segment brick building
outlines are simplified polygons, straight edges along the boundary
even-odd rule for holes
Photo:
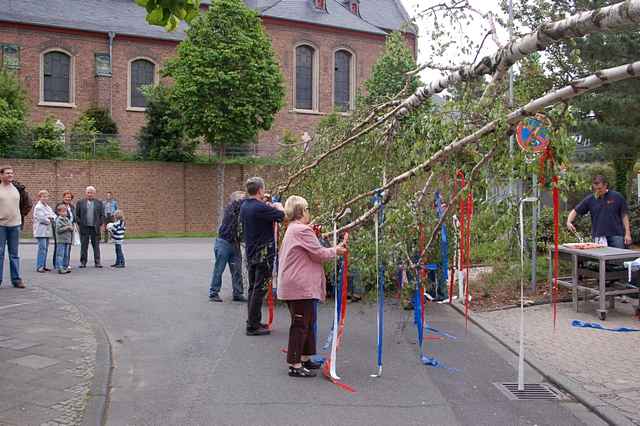
[[[159,83],[159,71],[166,60],[175,54],[177,44],[186,36],[182,28],[170,34],[145,22],[145,10],[128,0],[0,0],[0,65],[15,69],[29,96],[31,120],[39,123],[49,116],[59,119],[68,129],[89,106],[96,105],[108,109],[118,126],[124,148],[135,149],[135,136],[144,122],[145,101],[138,89],[141,85]],[[382,50],[386,35],[392,30],[404,30],[408,44],[416,51],[416,37],[413,28],[405,25],[409,18],[399,0],[245,0],[247,5],[257,10],[270,37],[284,76],[287,91],[285,107],[279,112],[272,129],[259,135],[259,151],[264,154],[274,152],[286,129],[299,137],[310,131],[321,116],[334,110],[347,111],[353,107],[356,89],[369,75],[373,64]],[[203,0],[202,9],[206,8],[209,1]]]

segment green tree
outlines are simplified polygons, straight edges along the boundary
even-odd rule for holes
[[[289,190],[287,194],[299,194],[305,196],[317,221],[325,226],[325,230],[331,230],[331,219],[343,203],[356,195],[381,185],[385,174],[389,177],[415,165],[430,151],[428,134],[434,131],[423,124],[431,111],[428,103],[414,115],[403,120],[392,141],[385,141],[382,131],[371,132],[345,148],[337,155],[328,158],[306,175],[302,180]],[[394,33],[388,37],[384,50],[374,65],[369,79],[363,83],[365,90],[358,100],[356,110],[349,115],[334,113],[322,119],[316,129],[309,151],[303,158],[308,163],[344,138],[352,134],[352,129],[367,117],[370,108],[392,99],[406,86],[407,92],[415,90],[420,82],[417,77],[411,78],[407,84],[406,73],[416,68],[415,60],[399,33]],[[390,195],[394,198],[394,209],[387,209],[383,253],[384,262],[402,261],[404,252],[395,244],[412,245],[411,252],[415,247],[416,231],[412,201],[413,195],[418,189],[414,184]],[[376,266],[372,261],[375,251],[373,226],[367,225],[350,236],[351,270],[357,270],[365,286],[370,289],[375,284]],[[354,211],[362,211],[371,207],[372,198],[368,197],[354,207]],[[344,221],[355,220],[355,215],[346,215]],[[292,169],[296,170],[298,163],[290,162]],[[300,151],[293,156],[300,156]]]
[[[208,12],[195,19],[187,31],[187,38],[179,45],[177,58],[167,64],[165,74],[175,81],[172,98],[177,110],[181,111],[183,121],[188,137],[202,137],[214,147],[243,144],[255,140],[259,130],[268,130],[272,124],[276,113],[282,107],[284,94],[283,79],[268,37],[257,14],[240,0],[217,0],[212,3]]]
[[[149,24],[158,26],[162,26],[168,31],[174,31],[179,25],[181,21],[189,23],[199,14],[200,0],[135,0],[135,3],[146,9],[147,13],[146,19]]]
[[[0,68],[0,155],[6,155],[7,151],[9,147],[18,143],[25,129],[25,116],[27,111],[25,93],[19,82],[13,73]]]
[[[173,108],[171,99],[172,93],[171,89],[165,86],[146,87],[144,90],[147,101],[146,116],[146,123],[138,135],[139,154],[142,159],[148,160],[185,162],[193,160],[195,150],[198,144],[197,140],[190,139],[186,137],[181,121],[181,115],[177,109]]]
[[[399,32],[394,32],[387,39],[385,44],[384,53],[376,62],[373,67],[370,78],[363,83],[367,91],[365,99],[367,104],[372,105],[388,100],[399,94],[402,89],[406,89],[405,94],[411,93],[416,90],[420,83],[419,77],[415,76],[411,77],[408,82],[405,76],[407,72],[414,70],[417,66],[412,53],[405,43],[403,35]]]

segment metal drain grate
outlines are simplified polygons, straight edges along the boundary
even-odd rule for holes
[[[569,399],[565,394],[549,384],[545,383],[524,384],[524,391],[519,391],[517,383],[493,383],[497,388],[511,400],[564,400]]]

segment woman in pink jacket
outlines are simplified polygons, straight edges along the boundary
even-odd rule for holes
[[[324,270],[321,264],[347,252],[347,248],[342,243],[335,247],[326,248],[321,245],[309,223],[310,219],[307,200],[298,196],[290,196],[285,203],[285,215],[290,222],[285,234],[279,256],[278,283],[277,293],[278,299],[286,301],[291,315],[287,360],[289,367],[289,377],[313,377],[317,375],[311,370],[320,368],[320,364],[313,362],[310,357],[316,353],[316,339],[313,327],[315,321],[314,300],[324,301],[326,295]]]

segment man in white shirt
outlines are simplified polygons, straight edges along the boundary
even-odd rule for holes
[[[14,176],[14,172],[11,166],[2,166],[0,169],[0,285],[3,277],[5,247],[8,247],[9,253],[9,260],[11,279],[13,286],[17,288],[26,288],[20,276],[19,242],[20,236],[20,231],[22,219],[20,211],[20,195],[18,190],[13,184]]]

